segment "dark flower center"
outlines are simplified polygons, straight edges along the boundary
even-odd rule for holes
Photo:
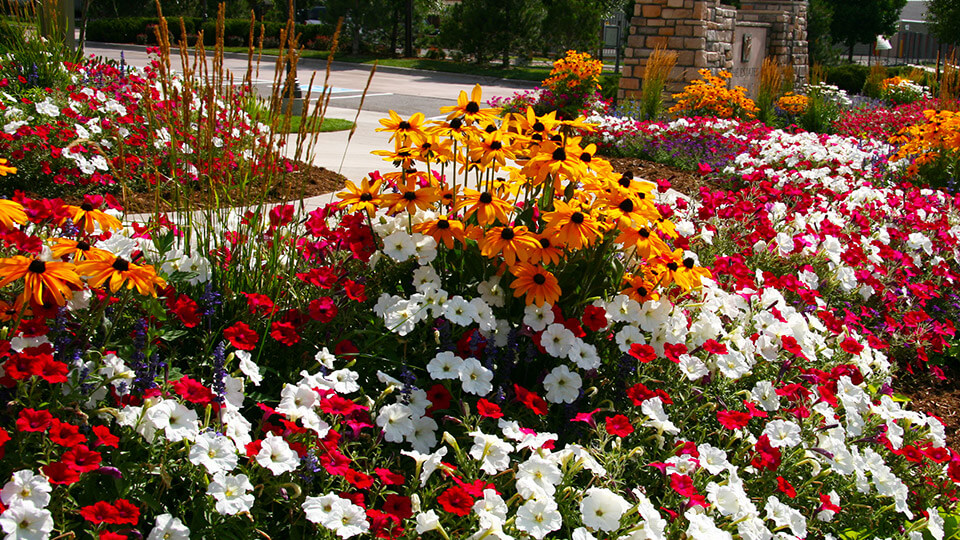
[[[501,238],[505,240],[510,240],[514,238],[515,234],[512,228],[508,227],[506,227],[502,229],[501,234]]]
[[[555,135],[554,135],[549,139],[553,142],[557,142],[558,143],[562,142],[563,139],[561,135],[559,134]]]
[[[373,198],[372,194],[368,193],[365,193],[361,194],[360,199],[362,201],[371,201]]]
[[[666,265],[669,270],[673,272],[677,271],[679,267],[679,265],[675,262],[671,262]]]
[[[439,229],[449,229],[450,225],[449,221],[445,219],[438,220],[437,227]]]
[[[637,293],[642,297],[646,297],[648,294],[648,290],[644,287],[642,286],[637,288]]]
[[[92,247],[91,246],[88,242],[84,241],[79,241],[77,244],[77,249],[82,251],[86,251],[90,249]]]
[[[624,173],[618,181],[619,185],[625,188],[631,187],[630,186],[633,176],[631,172],[626,172],[628,173]]]
[[[546,277],[542,274],[537,273],[539,274],[534,275],[533,278],[534,283],[538,285],[543,285],[546,281]]]
[[[28,271],[37,274],[41,274],[45,272],[45,262],[38,260],[33,260],[28,267]]]
[[[407,121],[401,121],[399,124],[398,129],[404,131],[410,130],[411,128],[411,124]]]
[[[416,199],[417,195],[415,191],[408,191],[403,194],[403,198],[408,201],[412,201]]]
[[[485,128],[485,132],[489,134],[494,132],[498,129],[497,128],[494,124],[488,124]]]
[[[465,110],[468,114],[476,114],[478,113],[480,109],[479,105],[476,102],[472,101],[466,105]]]
[[[459,118],[453,118],[455,119],[451,120],[449,124],[451,129],[456,130],[458,130],[462,127],[463,123],[461,119]]]
[[[694,268],[694,261],[692,257],[688,257],[683,260],[683,266],[689,270]]]
[[[432,148],[432,144],[428,142],[424,142],[421,146],[421,149],[424,151],[428,151]]]
[[[544,140],[541,134],[535,134],[531,136],[531,140],[540,141]]]
[[[124,259],[120,257],[117,257],[112,265],[114,269],[121,272],[125,272],[129,270],[129,262]]]
[[[641,199],[645,199],[646,197],[645,193],[641,192],[639,193],[637,193],[638,198]]]
[[[485,192],[481,194],[478,201],[484,204],[488,204],[491,203],[493,199],[492,195],[488,192]]]
[[[580,212],[575,212],[571,215],[570,219],[572,223],[578,224],[582,224],[584,221],[584,215]]]
[[[490,144],[490,148],[493,152],[502,148],[502,143],[499,141],[494,141]]]
[[[545,130],[546,129],[545,125],[541,122],[537,121],[532,125],[532,129],[537,132],[541,132]]]
[[[631,199],[625,199],[617,206],[621,211],[625,213],[629,213],[634,210],[634,206]]]
[[[644,238],[649,238],[650,234],[650,232],[645,228],[641,228],[638,232],[639,236],[640,236]]]
[[[564,148],[560,147],[555,150],[552,155],[553,160],[558,161],[564,161],[566,158],[566,153]]]
[[[551,244],[549,239],[545,237],[543,237],[539,239],[540,244],[542,248],[546,249],[551,247]]]
[[[592,159],[592,155],[589,153],[585,152],[581,154],[580,158],[582,162],[589,163]]]

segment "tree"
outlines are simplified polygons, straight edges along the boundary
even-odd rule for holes
[[[807,15],[807,28],[808,50],[810,65],[817,64],[831,64],[837,60],[838,55],[830,34],[830,29],[833,16],[833,12],[828,0],[810,0]]]
[[[551,49],[560,53],[570,49],[588,51],[596,49],[599,45],[602,23],[616,11],[623,9],[623,2],[616,0],[541,0],[546,10],[542,31],[543,43],[546,49]]]
[[[960,0],[928,0],[927,7],[926,19],[930,26],[930,30],[939,41],[950,44],[960,44]]]
[[[897,31],[897,25],[901,11],[906,4],[907,0],[859,0],[855,2],[848,0],[827,0],[833,14],[830,29],[830,33],[834,40],[847,46],[850,61],[852,62],[853,48],[856,43],[874,43],[877,35],[890,35]]]
[[[536,48],[540,43],[541,25],[546,13],[541,0],[463,0],[449,9],[441,32],[445,44],[468,54],[473,54],[478,63],[484,63],[494,56],[499,56],[505,67],[509,65],[510,54],[524,54]]]

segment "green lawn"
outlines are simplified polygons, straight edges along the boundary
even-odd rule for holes
[[[348,130],[354,126],[354,122],[348,120],[335,118],[325,118],[323,122],[318,129],[308,130],[311,132],[328,132]],[[290,121],[290,127],[287,133],[297,133],[303,120],[301,116],[291,116]]]

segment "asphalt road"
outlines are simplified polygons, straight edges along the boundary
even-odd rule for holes
[[[363,106],[364,111],[386,113],[392,109],[403,117],[421,111],[429,118],[439,117],[440,106],[455,104],[460,91],[470,92],[475,84],[482,84],[484,101],[494,96],[508,96],[517,91],[535,87],[537,83],[468,75],[452,74],[391,67],[379,67],[371,82]],[[330,107],[356,110],[370,73],[371,66],[338,62],[332,62],[329,83],[332,88]],[[140,67],[148,65],[150,61],[143,46],[87,42],[85,53],[118,60],[122,57],[127,64]],[[298,64],[298,81],[305,93],[310,80],[314,76],[313,96],[318,96],[322,89],[327,61],[303,58]],[[272,86],[275,70],[275,57],[264,57],[259,66],[259,72],[254,65],[254,82],[261,93],[268,94]],[[226,54],[223,66],[238,80],[242,80],[247,71],[247,55]],[[171,52],[173,69],[180,72],[179,54],[175,50]]]

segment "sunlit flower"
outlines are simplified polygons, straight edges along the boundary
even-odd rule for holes
[[[21,204],[9,199],[0,199],[0,223],[6,230],[13,230],[16,224],[25,225],[27,221],[26,212]],[[2,164],[0,164],[0,169],[2,169]]]
[[[427,235],[435,239],[438,244],[442,242],[448,249],[453,249],[455,245],[454,240],[459,241],[461,245],[466,245],[466,236],[464,226],[462,222],[456,219],[452,219],[447,215],[440,215],[436,219],[423,222],[418,224],[413,227],[414,231]]]
[[[391,132],[390,141],[397,137],[397,146],[401,147],[411,142],[417,145],[427,137],[424,131],[424,125],[425,117],[423,113],[417,113],[411,116],[408,120],[403,120],[394,110],[389,111],[390,118],[378,121],[384,127],[375,129],[378,131]]]
[[[481,254],[489,258],[501,256],[508,266],[514,266],[518,261],[523,262],[529,259],[531,251],[536,248],[539,244],[533,235],[523,225],[513,227],[493,227],[488,230],[479,244]]]
[[[472,189],[464,189],[464,195],[457,202],[455,210],[465,208],[464,215],[465,220],[476,212],[478,223],[482,226],[491,225],[498,221],[502,224],[509,223],[508,213],[512,212],[513,207],[509,201],[499,198],[496,194],[489,191],[480,192]]]
[[[546,304],[555,304],[560,297],[561,291],[557,280],[555,276],[541,267],[526,263],[519,263],[510,270],[515,277],[509,286],[514,289],[513,297],[525,296],[526,304],[535,304],[539,306]]]
[[[100,259],[90,259],[77,264],[77,271],[80,275],[87,276],[90,287],[99,287],[106,282],[111,292],[117,292],[126,282],[126,288],[131,289],[135,288],[140,294],[156,296],[158,287],[165,287],[165,281],[156,275],[154,268],[149,265],[139,265],[118,256]]]
[[[77,227],[89,234],[94,232],[96,223],[104,231],[121,229],[122,224],[118,219],[104,212],[88,200],[84,202],[79,206],[66,205],[68,217],[73,220]]]
[[[372,217],[375,213],[379,202],[379,193],[382,180],[378,179],[372,183],[366,177],[361,180],[361,185],[358,187],[349,180],[345,182],[346,191],[341,192],[336,195],[341,199],[339,204],[341,208],[348,208],[347,212],[351,213],[361,211],[365,211],[367,215]]]
[[[492,122],[496,120],[496,116],[499,112],[499,109],[489,108],[481,108],[480,104],[482,101],[482,90],[480,85],[476,84],[468,98],[466,91],[461,91],[458,97],[457,105],[453,106],[444,106],[440,108],[440,113],[447,113],[447,120],[451,120],[461,116],[467,125],[484,121]]]
[[[410,177],[403,183],[398,185],[398,193],[387,193],[380,195],[384,205],[388,207],[388,214],[392,215],[400,212],[404,210],[411,214],[415,214],[419,210],[426,210],[435,202],[440,198],[434,186],[420,187],[419,186],[415,177]]]
[[[37,305],[44,305],[44,293],[49,293],[57,304],[62,306],[73,293],[71,287],[78,290],[84,286],[77,273],[76,268],[72,263],[32,259],[18,255],[11,258],[0,259],[0,275],[4,276],[0,282],[0,288],[22,277],[24,278],[24,294]]]
[[[558,200],[554,202],[555,211],[544,213],[544,218],[547,222],[544,233],[552,239],[572,249],[580,249],[590,245],[602,234],[602,225],[586,210]]]

